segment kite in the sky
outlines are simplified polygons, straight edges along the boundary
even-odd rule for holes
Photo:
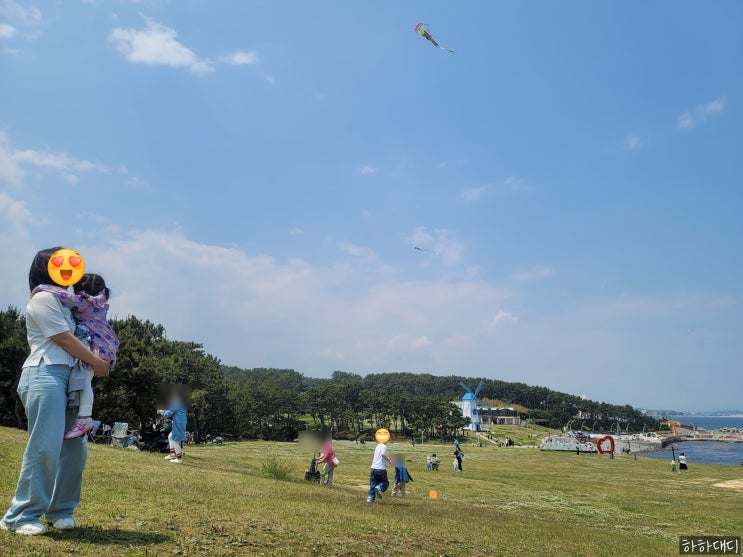
[[[417,34],[418,34],[426,39],[439,49],[448,51],[449,52],[454,53],[456,52],[452,49],[441,47],[431,35],[427,24],[421,23],[417,23],[414,28]]]

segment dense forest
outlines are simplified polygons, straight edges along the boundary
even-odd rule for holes
[[[111,322],[121,342],[116,369],[109,377],[95,380],[95,415],[106,423],[125,420],[135,427],[155,413],[159,388],[163,384],[182,383],[191,386],[192,394],[189,428],[198,436],[208,433],[236,438],[295,439],[299,430],[332,428],[336,435],[351,438],[369,435],[376,427],[385,426],[406,436],[447,437],[468,424],[451,401],[462,397],[461,381],[474,387],[480,378],[404,373],[388,373],[360,375],[337,371],[328,379],[309,378],[294,370],[276,369],[245,369],[221,365],[217,358],[206,353],[200,344],[168,339],[164,327],[133,317]],[[623,430],[634,431],[657,428],[657,421],[630,407],[596,402],[545,388],[518,383],[486,379],[481,392],[481,398],[501,401],[520,409],[523,418],[547,420],[552,427],[561,427],[580,413],[583,418],[575,421],[575,426],[598,431],[619,422]],[[24,428],[24,413],[15,389],[27,351],[25,320],[21,312],[12,307],[0,312],[0,425]]]

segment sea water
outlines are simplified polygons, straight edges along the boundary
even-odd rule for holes
[[[694,425],[709,430],[719,429],[725,427],[739,428],[743,429],[743,416],[723,417],[725,416],[674,416],[669,419],[678,421],[683,424],[690,425]]]
[[[676,458],[680,452],[684,452],[690,469],[694,463],[723,464],[740,466],[743,462],[743,442],[703,441],[683,441],[674,444]],[[672,419],[687,425],[694,425],[710,430],[726,427],[743,428],[743,417],[693,416],[673,416]],[[642,453],[642,456],[671,460],[673,453],[670,446],[661,451]]]

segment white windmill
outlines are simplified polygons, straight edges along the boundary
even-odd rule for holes
[[[478,396],[486,380],[482,379],[474,391],[467,385],[463,382],[459,381],[462,388],[466,391],[461,400],[462,413],[464,417],[469,417],[471,421],[470,428],[473,431],[481,431],[481,419],[480,408],[484,407],[484,405]]]

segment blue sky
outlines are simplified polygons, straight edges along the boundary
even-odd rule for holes
[[[25,305],[25,273],[35,250],[59,243],[80,250],[90,270],[104,273],[113,290],[112,313],[123,316],[131,313],[163,323],[172,337],[198,341],[228,364],[293,368],[322,377],[337,369],[355,372],[402,371],[466,374],[541,384],[594,398],[652,407],[707,409],[743,406],[742,193],[743,4],[732,2],[327,2],[92,1],[38,2],[0,0],[0,246],[8,261],[0,304]],[[435,39],[458,53],[439,51],[413,32],[418,21],[428,22]]]

